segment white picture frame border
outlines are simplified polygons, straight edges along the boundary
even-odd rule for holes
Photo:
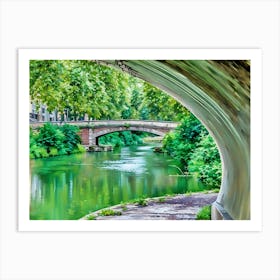
[[[280,130],[280,81],[280,7],[279,0],[140,0],[122,1],[116,0],[0,0],[0,90],[0,133],[0,280],[133,280],[151,279],[158,280],[239,280],[280,280],[280,191],[279,156]],[[118,232],[58,231],[54,232],[44,231],[18,231],[18,139],[18,103],[17,50],[23,48],[100,48],[104,49],[117,48],[215,48],[262,48],[262,79],[263,83],[262,116],[263,131],[262,160],[263,187],[262,192],[262,230],[251,232],[195,232]]]
[[[262,189],[262,168],[261,164],[262,148],[262,116],[260,113],[262,110],[262,99],[261,84],[262,78],[261,49],[18,49],[18,73],[19,81],[18,85],[19,111],[18,119],[19,125],[19,166],[18,170],[19,174],[19,185],[18,230],[21,231],[260,231],[262,226],[262,200],[261,195]],[[30,185],[29,178],[30,174],[29,167],[29,127],[29,65],[30,60],[56,60],[130,60],[134,59],[139,60],[239,60],[251,60],[251,157],[251,220],[213,220],[209,221],[185,220],[176,221],[170,220],[123,220],[119,221],[107,220],[95,220],[91,221],[83,220],[29,220]]]

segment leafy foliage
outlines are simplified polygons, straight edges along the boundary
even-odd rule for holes
[[[45,104],[49,111],[56,110],[61,119],[76,120],[83,118],[87,115],[91,119],[145,119],[168,120],[179,120],[188,114],[188,111],[176,101],[160,90],[139,79],[112,68],[97,64],[91,61],[83,60],[32,60],[30,63],[30,96],[33,103],[37,104],[37,108],[41,104]]]
[[[199,143],[197,147],[191,156],[189,163],[189,172],[198,176],[201,181],[208,186],[212,188],[219,187],[220,185],[222,173],[221,168],[221,163],[218,150],[214,141],[212,137],[208,134],[203,134]]]
[[[141,104],[142,114],[146,109],[146,114],[149,119],[160,120],[172,120],[177,121],[182,119],[188,115],[189,113],[187,109],[174,99],[159,89],[147,83],[144,83],[143,88],[143,103]]]
[[[183,120],[180,126],[178,126],[176,130],[166,135],[163,141],[163,149],[169,154],[178,160],[181,164],[181,168],[186,172],[197,177],[206,185],[211,188],[220,187],[222,173],[221,170],[221,163],[219,153],[215,143],[213,139],[204,127],[191,113],[190,115]]]
[[[38,136],[37,141],[39,145],[45,147],[49,153],[51,147],[55,147],[57,150],[61,150],[65,147],[64,146],[63,144],[65,140],[65,136],[62,131],[55,126],[49,123],[48,123],[41,127]]]
[[[98,217],[94,215],[91,215],[86,218],[88,220],[94,220]]]
[[[80,138],[78,134],[78,128],[74,126],[67,125],[61,126],[62,127],[48,123],[42,126],[37,133],[30,128],[30,158],[36,158],[53,156],[62,155],[80,152],[84,152],[85,150],[80,144]]]
[[[101,210],[99,215],[102,216],[119,216],[123,214],[119,211],[116,211],[112,209],[105,209]]]
[[[58,153],[58,149],[54,147],[51,147],[50,149],[49,156],[56,156],[60,153]]]
[[[60,127],[60,131],[62,132],[65,137],[64,141],[63,142],[64,147],[68,154],[69,153],[73,152],[73,151],[81,141],[80,137],[78,134],[79,128],[75,126],[67,124]]]
[[[130,131],[124,131],[120,132],[114,132],[103,136],[99,138],[99,144],[104,145],[112,145],[117,147],[126,146],[130,146],[140,144],[144,143],[143,142],[141,138],[147,134],[141,133],[134,132],[136,133],[134,133]]]
[[[196,219],[197,220],[211,220],[211,205],[207,205],[203,207],[202,207],[197,214]]]
[[[181,123],[181,125],[176,128],[175,132],[176,133],[172,132],[166,135],[163,141],[163,149],[171,155],[181,162],[182,166],[185,170],[188,170],[188,163],[190,159],[191,155],[193,151],[197,146],[200,139],[200,134],[204,128],[200,122],[190,113]]]
[[[148,202],[147,201],[144,197],[140,197],[140,198],[134,200],[134,203],[138,204],[140,206],[148,206]]]

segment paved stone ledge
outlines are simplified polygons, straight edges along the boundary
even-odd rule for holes
[[[188,195],[182,194],[174,196],[169,196],[154,198],[146,199],[147,203],[147,206],[142,206],[135,203],[131,203],[113,206],[104,209],[110,209],[116,212],[121,212],[121,215],[111,216],[100,216],[100,214],[103,209],[89,214],[82,218],[82,220],[89,220],[94,218],[94,220],[195,220],[197,212],[199,211],[201,207],[211,204],[216,200],[218,193],[200,193],[198,194]]]

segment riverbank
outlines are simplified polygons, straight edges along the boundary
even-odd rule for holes
[[[182,194],[171,196],[166,196],[154,198],[149,198],[132,203],[121,204],[99,210],[91,213],[83,217],[82,220],[195,220],[198,212],[203,206],[211,204],[216,200],[218,194],[210,191],[208,193]]]

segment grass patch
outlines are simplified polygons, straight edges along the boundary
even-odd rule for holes
[[[215,189],[203,190],[202,193],[206,194],[215,193],[219,193],[220,189],[218,188],[213,188]]]
[[[181,194],[175,193],[173,193],[175,194],[167,194],[166,197],[174,197]]]
[[[102,216],[119,216],[123,214],[119,211],[115,211],[111,209],[105,209],[101,210],[101,211],[99,215]]]
[[[87,217],[87,220],[95,220],[96,218],[96,216],[95,215],[91,215]]]
[[[159,203],[161,203],[165,202],[166,198],[164,197],[160,197],[158,200]]]
[[[134,199],[134,203],[136,203],[141,206],[147,206],[148,204],[145,198],[139,198],[135,200]]]
[[[197,214],[196,219],[197,220],[211,220],[211,205],[207,205],[203,207],[202,207]]]

